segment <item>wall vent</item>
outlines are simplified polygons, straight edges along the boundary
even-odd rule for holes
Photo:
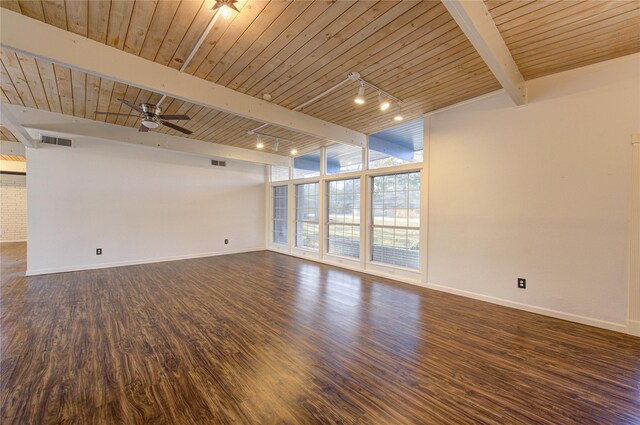
[[[59,138],[54,137],[50,136],[42,135],[41,139],[41,143],[64,146],[68,147],[72,147],[72,140],[69,139]]]
[[[214,166],[226,167],[226,161],[215,160],[211,160],[211,165]]]

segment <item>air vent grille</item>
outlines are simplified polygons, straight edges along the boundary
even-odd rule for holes
[[[226,167],[226,161],[215,160],[211,160],[211,165],[214,166]]]
[[[68,139],[60,138],[58,138],[50,136],[42,135],[41,139],[41,143],[56,145],[68,147],[72,147],[72,140]]]

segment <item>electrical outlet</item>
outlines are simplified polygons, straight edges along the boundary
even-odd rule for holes
[[[96,251],[96,255],[102,255],[102,248],[97,248]]]
[[[518,278],[517,281],[518,288],[522,289],[526,289],[526,279],[522,278]]]
[[[227,239],[224,240],[225,245],[227,245],[229,242],[229,240]]]

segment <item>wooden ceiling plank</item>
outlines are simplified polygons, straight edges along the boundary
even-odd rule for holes
[[[136,1],[134,5],[125,40],[123,50],[128,53],[140,55],[147,33],[151,25],[151,21],[154,16],[158,2],[156,0],[152,1]]]
[[[113,88],[107,112],[115,113],[119,113],[123,103],[119,100],[125,97],[126,91],[129,86],[123,83],[116,82]],[[117,116],[115,115],[107,115],[105,121],[108,123],[115,123]]]
[[[550,1],[546,0],[537,0],[521,3],[519,6],[507,11],[506,8],[497,8],[490,12],[496,25],[500,25],[537,11],[540,9],[546,8],[555,4],[557,0]]]
[[[599,18],[616,15],[620,13],[614,10],[626,10],[627,3],[603,2],[597,2],[589,3],[590,8],[586,10],[583,8],[578,8],[576,3],[568,2],[562,3],[563,9],[549,8],[553,12],[545,16],[531,17],[530,21],[509,29],[500,26],[500,31],[510,48],[517,47],[517,43],[527,40],[534,41],[548,36],[549,32],[556,33],[559,31],[567,31],[574,27],[579,26],[585,20],[585,13],[589,16],[598,16]]]
[[[535,69],[528,70],[527,75],[527,79],[533,79],[585,66],[597,63],[602,62],[603,56],[601,52],[597,52],[591,55],[580,55],[572,60],[566,61],[566,60],[552,68],[548,67],[542,67]],[[612,50],[607,48],[607,60],[611,60],[631,54],[638,53],[638,49],[634,47],[630,48],[626,45]]]
[[[316,57],[315,51],[323,46],[332,38],[336,38],[340,32],[366,13],[370,6],[361,0],[354,3],[346,2],[337,2],[350,6],[348,9],[327,25],[323,19],[319,20],[317,26],[312,26],[318,31],[313,37],[293,40],[292,45],[294,52],[283,60],[277,62],[277,66],[273,67],[265,67],[268,72],[260,74],[262,78],[258,79],[251,78],[251,86],[246,86],[246,93],[254,96],[260,93],[271,93],[272,90],[287,80],[289,76],[296,75],[300,68],[299,64],[310,56]],[[366,26],[360,19],[361,27]]]
[[[409,121],[412,110],[417,114],[421,115],[432,111],[429,105],[438,99],[452,97],[453,94],[466,91],[473,91],[465,77],[473,78],[474,84],[480,84],[491,80],[491,72],[484,67],[481,59],[478,59],[476,65],[467,69],[453,73],[443,73],[426,84],[424,90],[416,91],[409,101],[403,107],[403,116]],[[378,108],[374,105],[370,105],[368,109],[355,118],[350,119],[354,126],[361,128],[368,133],[372,125],[386,124],[388,126],[394,124],[393,117],[395,111],[380,112]],[[499,84],[493,86],[499,89]],[[336,120],[342,119],[337,116]]]
[[[0,86],[3,90],[10,103],[24,106],[24,102],[22,100],[9,75],[3,62],[0,59]]]
[[[42,2],[39,0],[19,0],[19,4],[21,11],[21,13],[31,18],[39,20],[46,23]]]
[[[206,78],[209,80],[226,86],[231,78],[225,75],[230,68],[244,56],[251,56],[253,51],[253,57],[260,52],[282,32],[290,22],[296,18],[310,4],[307,2],[298,3],[292,2],[288,3],[282,2],[271,2],[252,23],[250,27],[242,34],[234,44],[233,48],[228,51],[214,67]]]
[[[66,0],[65,6],[66,14],[66,19],[68,30],[88,38],[88,23],[89,5],[87,0]]]
[[[403,100],[407,100],[403,93],[398,92],[404,83],[415,84],[409,80],[419,79],[424,75],[447,70],[452,66],[469,59],[469,54],[473,58],[479,58],[475,50],[454,23],[444,27],[445,30],[453,26],[454,28],[431,40],[430,35],[439,33],[438,29],[417,42],[421,44],[411,44],[386,57],[381,57],[372,65],[368,69],[367,77],[376,84]],[[337,112],[333,103],[328,100],[305,108],[306,112],[311,114],[318,113],[328,108]],[[353,87],[345,88],[344,96],[334,100],[339,104],[352,105]]]
[[[73,101],[73,107],[74,115],[83,119],[86,115],[86,78],[87,74],[75,70],[71,70],[72,95]]]
[[[107,0],[92,0],[88,2],[88,38],[106,44],[109,25],[110,10],[111,6],[111,1]]]
[[[128,85],[122,98],[134,104],[141,90],[139,88]],[[120,106],[116,112],[121,114],[125,114],[138,115],[138,113],[130,108],[126,105],[120,101]],[[129,117],[120,115],[121,116],[115,116],[115,120],[114,123],[120,125],[125,125]]]
[[[8,96],[6,94],[2,86],[0,84],[0,101],[6,103],[12,103]]]
[[[202,4],[202,0],[196,1],[181,1],[177,10],[154,59],[152,60],[168,67],[172,58],[189,28],[191,23],[195,17]]]
[[[443,0],[443,3],[488,66],[501,84],[515,105],[522,105],[526,103],[526,93],[524,79],[496,25],[483,2],[468,2],[461,0]]]
[[[352,70],[359,71],[364,79],[373,78],[372,73],[384,63],[393,63],[395,69],[407,68],[402,64],[402,60],[407,60],[421,51],[421,47],[427,44],[430,40],[437,39],[443,43],[447,41],[440,38],[449,31],[457,27],[442,6],[439,10],[430,10],[436,13],[425,12],[410,22],[400,21],[403,25],[391,34],[381,31],[376,34],[383,37],[369,38],[376,43],[365,49],[352,50],[337,58],[325,67],[330,71],[322,75],[317,74],[307,78],[310,83],[305,86],[299,85],[300,90],[290,93],[287,101],[291,104],[299,105],[316,96],[344,78]],[[388,89],[384,85],[379,85],[383,89]],[[395,29],[389,25],[388,29]],[[372,81],[375,85],[378,81]]]
[[[66,13],[65,0],[43,0],[42,5],[46,23],[53,25],[64,30],[68,30],[67,24]]]
[[[584,50],[589,50],[593,48],[597,45],[602,45],[602,42],[613,44],[628,43],[630,47],[637,46],[640,50],[640,43],[638,43],[638,37],[640,37],[640,15],[632,21],[627,21],[608,27],[606,31],[598,31],[586,34],[582,37],[577,37],[571,38],[562,43],[558,43],[548,46],[543,49],[539,49],[534,52],[525,52],[521,53],[516,56],[519,60],[526,58],[523,62],[527,64],[538,63],[549,58],[556,58],[566,52],[574,54]]]
[[[228,26],[222,35],[218,33],[219,37],[207,55],[192,73],[192,75],[205,79],[218,62],[232,49],[237,41],[246,30],[255,20],[269,3],[260,1],[256,2],[250,2],[243,8],[241,13],[235,15],[232,25]]]
[[[49,110],[49,104],[38,69],[35,59],[32,57],[16,52],[16,57],[21,67],[27,83],[38,109]]]
[[[0,7],[7,8],[5,9],[11,10],[18,13],[22,13],[18,0],[1,0],[0,3]]]
[[[481,58],[471,52],[470,56],[474,59],[460,63],[455,61],[446,66],[439,67],[436,72],[430,73],[428,79],[420,82],[420,86],[405,90],[412,90],[412,93],[402,93],[406,100],[402,107],[415,101],[415,96],[425,92],[430,97],[436,96],[446,89],[449,82],[460,83],[468,85],[469,78],[473,76],[476,71],[484,73],[489,72],[487,68],[482,66],[483,63]],[[375,98],[368,97],[370,101],[365,104],[366,108],[358,107],[352,102],[352,92],[350,97],[338,104],[344,104],[347,110],[335,111],[328,109],[316,114],[317,116],[337,120],[350,118],[351,125],[358,126],[358,119],[349,117],[349,112],[364,119],[375,120],[379,119],[380,113]],[[393,116],[395,110],[390,110],[385,115]]]
[[[266,47],[263,51],[244,64],[244,68],[240,69],[241,63],[236,63],[228,73],[235,74],[231,80],[225,85],[237,91],[248,78],[261,68],[271,61],[273,57],[281,51],[315,21],[321,16],[325,14],[331,3],[326,1],[314,1],[305,9],[299,17],[291,21],[290,25],[271,42]]]
[[[85,106],[85,118],[92,119],[96,119],[95,113],[98,109],[98,104],[100,89],[100,85],[101,81],[100,77],[95,76],[87,73],[86,78],[86,83]]]
[[[112,2],[109,19],[106,44],[108,45],[122,50],[127,36],[129,25],[133,10],[134,2],[131,0],[121,0]]]
[[[73,93],[71,79],[71,73],[69,68],[55,64],[54,63],[54,68],[59,95],[63,114],[74,115]]]
[[[200,47],[195,53],[188,65],[185,68],[183,72],[193,75],[207,57],[216,46],[218,42],[222,39],[223,35],[231,25],[238,25],[240,20],[236,24],[236,19],[240,19],[244,7],[249,3],[247,0],[239,0],[235,5],[240,11],[240,13],[232,13],[229,17],[225,18],[224,16],[218,18]],[[251,8],[254,6],[248,6]]]
[[[213,8],[215,1],[213,0],[205,0],[189,26],[180,43],[168,64],[171,67],[179,70],[192,51],[216,12]]]
[[[256,96],[257,95],[263,93],[259,87],[257,88],[261,81],[266,81],[268,77],[274,77],[285,72],[287,67],[293,66],[293,59],[289,59],[311,41],[318,37],[322,37],[321,32],[331,31],[330,25],[341,16],[349,16],[348,11],[358,6],[358,10],[360,10],[360,5],[345,1],[332,3],[321,15],[321,18],[314,19],[295,37],[282,48],[274,56],[269,56],[249,75],[244,76],[241,83],[233,88],[241,92]],[[326,22],[332,23],[327,26]]]
[[[275,102],[283,106],[290,108],[298,106],[281,101],[280,99],[286,98],[286,92],[296,85],[299,84],[315,72],[357,44],[365,42],[367,38],[371,36],[409,9],[416,6],[416,2],[405,2],[395,4],[391,2],[382,2],[377,4],[362,15],[354,20],[350,24],[321,46],[306,56],[289,71],[284,78],[279,78],[268,86],[265,90],[271,94]]]
[[[544,7],[539,8],[529,13],[503,23],[499,26],[501,34],[505,37],[510,32],[518,31],[530,26],[531,22],[538,22],[554,20],[561,18],[561,17],[573,14],[573,8],[576,4],[568,0],[568,2],[562,2]]]
[[[178,8],[181,2],[172,0],[159,0],[156,6],[148,28],[145,35],[139,56],[149,60],[154,60],[173,20]]]
[[[103,112],[107,112],[110,106],[111,96],[115,83],[114,81],[109,80],[105,78],[101,78],[99,92],[98,96],[97,111]],[[102,114],[98,114],[95,119],[98,121],[106,122],[106,115]]]
[[[7,49],[0,49],[0,58],[7,72],[7,76],[3,78],[8,78],[13,84],[21,100],[23,105],[28,107],[37,108],[37,106],[18,60],[15,53]]]
[[[565,27],[560,31],[554,31],[552,35],[548,35],[545,37],[538,37],[535,39],[527,39],[517,43],[510,44],[511,53],[514,57],[531,52],[537,51],[538,52],[554,48],[559,45],[566,45],[584,40],[601,33],[611,33],[623,27],[632,25],[637,26],[640,19],[640,13],[634,17],[630,14],[624,12],[613,16],[609,16],[604,19],[597,22],[581,22]]]
[[[55,73],[52,63],[38,59],[35,59],[38,70],[45,94],[47,98],[50,112],[62,113],[62,109],[60,101]]]
[[[570,64],[573,62],[581,63],[583,59],[587,59],[598,55],[602,58],[611,59],[618,57],[617,52],[622,51],[640,52],[640,35],[635,30],[634,33],[629,39],[622,38],[619,42],[612,41],[607,39],[592,43],[581,49],[569,49],[557,52],[552,56],[538,59],[524,64],[524,69],[527,74],[535,72],[541,69],[555,69],[559,65]],[[633,44],[627,40],[631,39]],[[613,36],[613,40],[617,38]]]

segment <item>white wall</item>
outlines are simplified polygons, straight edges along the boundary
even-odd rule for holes
[[[265,179],[264,166],[228,160],[226,168],[212,167],[208,158],[144,147],[86,138],[75,138],[73,148],[45,145],[27,151],[28,181],[28,274],[34,274],[219,254],[264,248],[264,185]],[[103,248],[102,256],[96,256],[96,248]],[[229,238],[229,245],[224,244],[224,238]]]
[[[430,154],[428,281],[442,289],[487,299],[492,298],[536,311],[545,312],[622,331],[627,320],[631,162],[631,136],[640,131],[640,54],[528,81],[530,104],[514,108],[504,93],[434,115],[431,119]],[[527,290],[516,288],[517,277],[527,278]]]
[[[27,237],[26,216],[26,175],[1,174],[0,177],[0,241],[5,242],[25,241]],[[8,163],[24,164],[23,162],[11,161],[1,161]],[[1,170],[5,167],[0,167]]]

